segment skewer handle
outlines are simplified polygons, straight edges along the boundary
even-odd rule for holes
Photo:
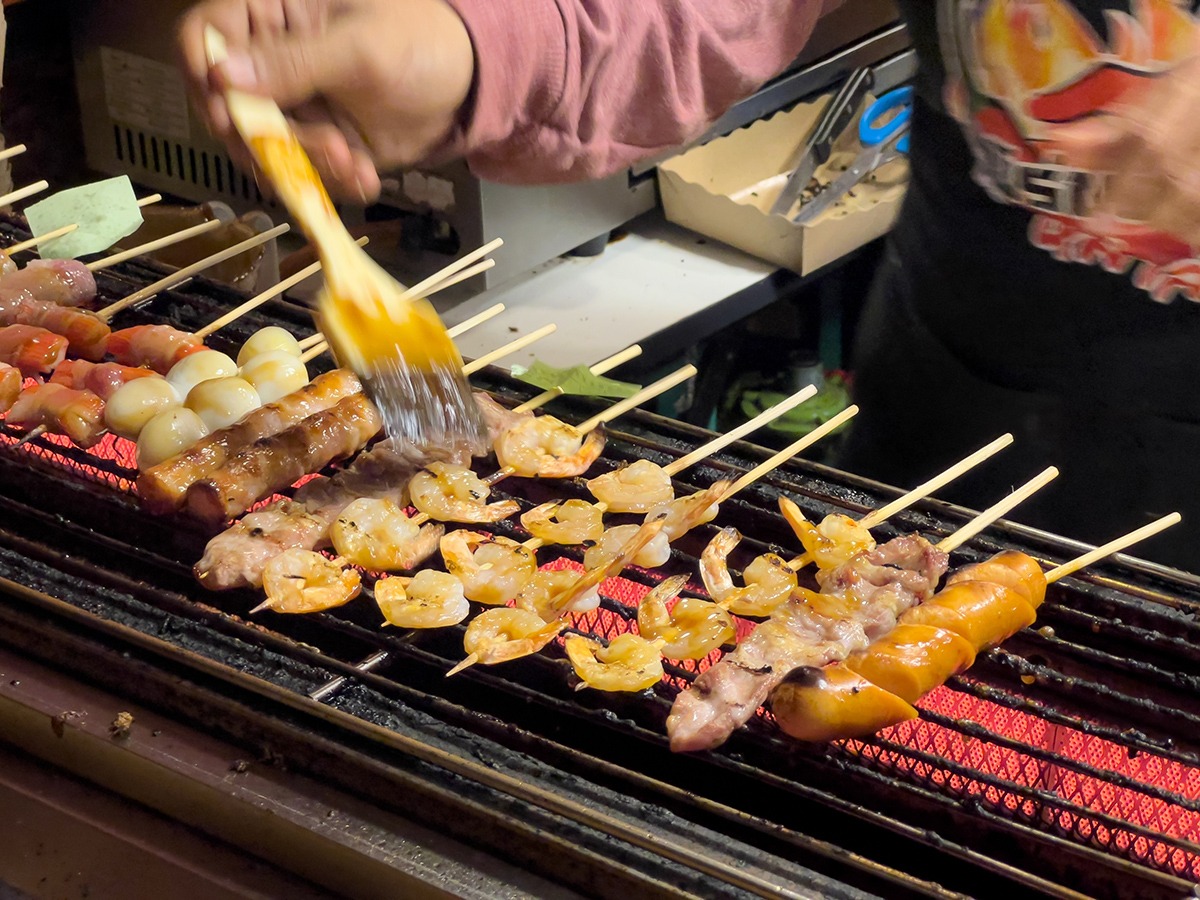
[[[868,530],[885,521],[893,515],[944,486],[1013,442],[1013,435],[1004,434],[987,445],[948,469],[908,492],[891,503],[865,516],[859,523]]]
[[[612,406],[582,423],[577,428],[580,433],[586,434],[601,424],[608,422],[633,409],[646,401],[659,395],[694,376],[698,371],[695,366],[688,364],[639,391],[633,395],[618,402]]]
[[[591,374],[599,376],[640,355],[643,350],[639,345],[635,344],[589,367]],[[561,387],[554,387],[536,396],[530,400],[514,408],[514,412],[521,413],[532,411],[565,393]]]
[[[486,366],[497,360],[520,350],[556,331],[557,325],[550,323],[536,330],[471,361],[463,366],[463,374],[468,376],[477,372]]]
[[[818,391],[816,385],[809,385],[779,403],[774,405],[748,421],[728,432],[715,438],[697,449],[664,467],[664,470],[669,477],[673,477],[694,464],[714,454],[725,447],[769,422],[781,416],[799,404],[812,398]]]
[[[11,256],[37,246],[42,243],[61,237],[76,231],[80,226],[76,223],[71,223],[41,235],[37,235],[8,247],[4,248],[4,253]]]
[[[87,268],[93,272],[102,270],[135,257],[147,254],[189,239],[217,228],[222,224],[219,219],[213,219],[188,228],[175,233],[117,253],[88,264]]]
[[[427,296],[433,286],[437,285],[449,278],[503,245],[503,240],[497,238],[450,264],[424,280],[406,289],[399,299],[404,300]]]
[[[766,474],[789,460],[808,447],[817,442],[859,413],[858,405],[851,405],[787,447],[773,455],[747,472],[731,485],[721,497],[719,502],[724,502]]]
[[[48,181],[40,180],[24,187],[15,190],[7,194],[0,196],[0,206],[7,206],[16,203],[33,195],[49,187]]]
[[[497,303],[458,324],[447,329],[448,335],[452,338],[460,336],[476,326],[489,320],[504,311],[506,307],[503,303]]]
[[[254,236],[177,271],[145,287],[99,311],[98,315],[103,319],[110,319],[120,311],[150,298],[162,291],[177,285],[186,279],[210,267],[276,238],[288,232],[290,228],[289,223],[284,223],[264,232]]]
[[[231,323],[241,316],[285,292],[320,271],[323,264],[318,261],[307,266],[263,292],[236,307],[195,332],[195,336],[202,339]],[[369,241],[366,236],[355,242],[361,247]],[[324,339],[314,335],[318,340],[306,339],[312,346]],[[302,341],[301,348],[305,347]]]
[[[26,152],[27,148],[26,144],[21,143],[0,151],[0,161],[9,159]]]
[[[1092,550],[1047,572],[1046,577],[1047,583],[1053,583],[1103,559],[1178,524],[1183,519],[1178,512],[1173,512]]]
[[[995,522],[1058,476],[1059,470],[1052,465],[1000,501],[981,513],[968,523],[938,543],[938,548],[946,552],[952,551]]]

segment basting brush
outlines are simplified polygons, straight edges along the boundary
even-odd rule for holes
[[[407,291],[357,245],[342,223],[318,175],[278,106],[268,98],[230,89],[225,96],[232,122],[277,194],[318,250],[326,277],[318,299],[316,318],[339,363],[355,371],[378,407],[389,435],[402,436],[420,447],[466,446],[476,453],[485,449],[485,428],[462,369],[463,360],[431,303],[421,294],[437,276]],[[211,26],[204,33],[210,66],[228,58],[223,36]],[[457,268],[471,260],[459,260]]]

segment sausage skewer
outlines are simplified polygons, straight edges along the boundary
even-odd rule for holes
[[[919,715],[912,703],[972,665],[977,654],[1034,623],[1049,584],[1179,523],[1179,513],[1171,513],[1043,574],[1038,562],[1022,552],[1006,551],[952,573],[942,591],[901,617],[895,629],[840,663],[805,672],[776,689],[770,703],[782,730],[799,739],[817,742],[865,736]]]

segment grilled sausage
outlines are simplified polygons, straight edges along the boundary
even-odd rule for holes
[[[341,399],[335,406],[307,418],[287,429],[259,440],[239,451],[219,467],[191,485],[186,492],[186,508],[188,512],[211,525],[218,525],[244,512],[259,499],[290,486],[307,474],[319,471],[334,460],[349,457],[365,446],[382,428],[382,421],[377,410],[361,392]]]
[[[143,504],[152,512],[165,513],[182,508],[190,485],[217,471],[231,457],[261,440],[283,431],[311,416],[331,408],[343,399],[361,391],[360,381],[349,370],[337,369],[319,376],[302,389],[255,410],[233,425],[214,432],[201,440],[187,451],[144,472],[138,478],[139,495]]]
[[[818,669],[799,669],[789,674],[771,695],[770,706],[781,729],[795,739],[811,742],[824,742],[874,733],[882,727],[918,717],[917,709],[899,697],[875,685],[857,673],[840,664]]]
[[[927,601],[905,612],[894,629],[845,661],[823,668],[819,675],[791,682],[781,696],[772,695],[772,708],[784,732],[804,740],[828,740],[865,736],[915,716],[911,704],[973,663],[976,652],[1000,642],[1033,622],[1045,595],[1046,579],[1037,561],[1019,552],[1009,551],[959,570],[948,578],[946,587]]]

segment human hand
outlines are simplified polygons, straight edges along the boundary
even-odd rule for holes
[[[1058,128],[1048,143],[1053,155],[1069,166],[1108,174],[1102,191],[1088,211],[1089,218],[1118,226],[1122,223],[1139,223],[1154,231],[1165,233],[1191,246],[1200,248],[1200,51],[1131,96],[1126,96],[1097,116]]]
[[[379,170],[417,163],[436,149],[454,128],[474,77],[474,52],[465,26],[445,0],[205,0],[186,13],[178,28],[178,47],[194,106],[213,134],[226,142],[235,161],[247,171],[254,169],[248,153],[233,129],[222,92],[230,87],[270,97],[282,108],[332,194],[367,202],[379,196]],[[204,48],[204,29],[211,24],[226,37],[230,59],[210,70]]]

